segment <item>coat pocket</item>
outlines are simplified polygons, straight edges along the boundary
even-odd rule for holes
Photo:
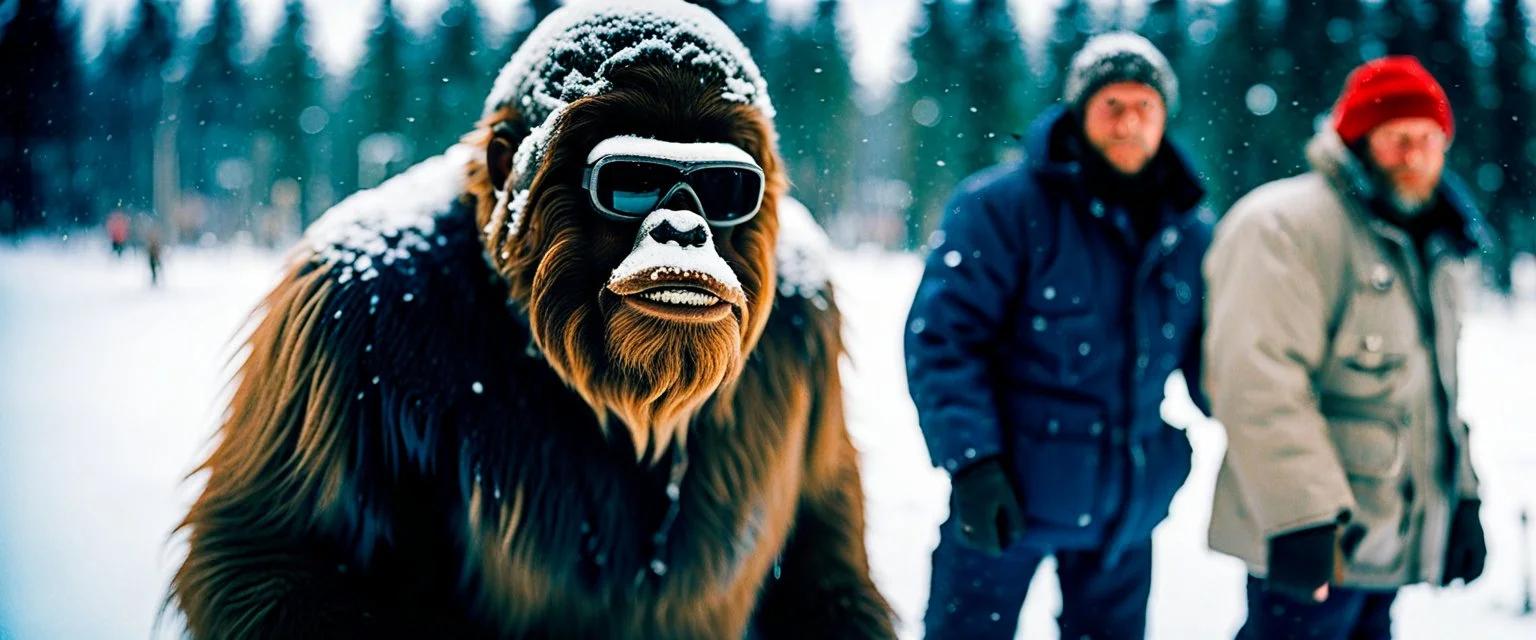
[[[1018,351],[1005,354],[1004,368],[1012,370],[1019,380],[1047,380],[1076,385],[1098,356],[1093,344],[1105,335],[1102,321],[1086,293],[1066,285],[1046,283],[1035,286],[1022,297],[1014,312],[1013,343]]]
[[[1099,508],[1103,500],[1104,444],[1107,433],[1102,411],[1096,408],[1036,400],[1024,400],[1018,404],[1038,410],[1044,408],[1043,413],[1021,412],[1017,422],[1011,426],[1014,433],[1014,468],[1023,510],[1029,520],[1064,527],[1087,527],[1102,515]]]
[[[1088,527],[1098,515],[1102,458],[1099,441],[1040,440],[1020,437],[1015,462],[1023,511],[1029,521],[1064,527]]]
[[[1394,425],[1383,420],[1359,419],[1333,419],[1329,424],[1332,437],[1346,473],[1352,478],[1375,480],[1388,480],[1402,476],[1406,460],[1406,453],[1403,433]]]
[[[1330,357],[1321,380],[1324,394],[1356,400],[1380,400],[1389,397],[1403,385],[1409,359],[1421,346],[1418,310],[1408,288],[1396,282],[1397,277],[1384,266],[1378,266],[1371,282],[1357,282],[1347,301],[1348,306],[1330,346]]]
[[[1357,400],[1382,400],[1391,395],[1402,383],[1400,374],[1408,357],[1403,351],[1387,350],[1383,345],[1384,339],[1377,334],[1353,338],[1354,348],[1340,349],[1335,358],[1334,366],[1330,367],[1324,381],[1325,391],[1330,395]]]
[[[1394,571],[1404,560],[1405,542],[1403,528],[1407,511],[1407,498],[1405,491],[1406,446],[1404,433],[1391,423],[1379,420],[1357,419],[1335,419],[1330,422],[1330,428],[1356,504],[1351,523],[1365,528],[1365,534],[1354,551],[1351,561],[1354,565],[1374,571]]]

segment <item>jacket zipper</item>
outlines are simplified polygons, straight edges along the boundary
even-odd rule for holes
[[[1131,469],[1130,481],[1124,487],[1124,515],[1115,526],[1118,531],[1112,531],[1106,560],[1112,567],[1131,541],[1124,539],[1130,523],[1143,517],[1145,506],[1132,492],[1137,488],[1145,488],[1147,480],[1145,451],[1141,439],[1131,432],[1140,401],[1137,391],[1150,365],[1150,339],[1146,338],[1136,310],[1140,308],[1141,291],[1161,257],[1170,255],[1183,239],[1177,225],[1168,225],[1160,229],[1157,235],[1143,245],[1141,258],[1133,278],[1128,287],[1125,314],[1129,330],[1134,359],[1131,370],[1126,374],[1125,399],[1121,423],[1118,428],[1124,433]]]

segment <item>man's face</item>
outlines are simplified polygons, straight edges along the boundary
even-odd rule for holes
[[[1401,118],[1387,121],[1373,130],[1367,136],[1368,148],[1371,161],[1390,186],[1393,203],[1405,213],[1413,213],[1423,209],[1432,199],[1439,184],[1449,141],[1443,129],[1433,120],[1426,118]]]
[[[1165,131],[1166,109],[1160,93],[1145,84],[1127,81],[1114,83],[1104,86],[1089,99],[1084,110],[1084,130],[1088,141],[1112,166],[1125,175],[1134,175],[1140,172],[1157,153]]]

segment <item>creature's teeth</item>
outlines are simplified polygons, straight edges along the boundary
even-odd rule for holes
[[[650,291],[642,294],[646,299],[667,304],[704,307],[713,305],[719,302],[719,298],[711,295],[687,289],[671,288]]]

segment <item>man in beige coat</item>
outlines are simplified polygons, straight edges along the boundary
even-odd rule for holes
[[[1480,521],[1477,481],[1468,453],[1468,428],[1458,415],[1457,354],[1460,304],[1456,273],[1483,242],[1483,231],[1459,181],[1442,170],[1455,125],[1440,85],[1411,57],[1389,57],[1364,64],[1351,73],[1329,121],[1307,146],[1311,172],[1262,186],[1240,200],[1222,220],[1203,266],[1208,286],[1204,387],[1230,440],[1216,488],[1210,532],[1211,548],[1243,560],[1249,568],[1248,617],[1239,639],[1390,638],[1390,606],[1400,586],[1421,582],[1443,585],[1480,576],[1486,554]]]

